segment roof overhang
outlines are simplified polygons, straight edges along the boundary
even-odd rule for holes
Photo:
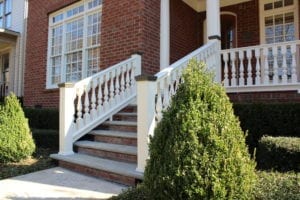
[[[194,10],[198,12],[202,12],[206,10],[206,1],[208,0],[183,0],[183,2],[184,2],[194,9]],[[252,0],[220,0],[220,6],[223,7],[227,6],[232,5],[238,4],[250,1]]]
[[[19,34],[21,33],[17,32],[7,29],[0,28],[0,36],[1,38],[16,39],[21,35]]]

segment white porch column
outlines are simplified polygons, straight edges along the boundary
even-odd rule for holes
[[[170,18],[170,0],[161,0],[161,7],[160,12],[161,10],[160,21],[160,70],[161,70],[168,67],[170,63]]]
[[[221,83],[221,73],[222,75],[221,68],[222,68],[221,63],[221,53],[220,55],[221,45],[221,32],[220,7],[220,0],[206,0],[206,8],[207,28],[207,32],[208,42],[213,42],[217,41],[218,43],[218,47],[217,45],[218,51],[220,53],[215,53],[215,59],[216,63],[212,70],[215,71],[215,81],[219,83]]]
[[[220,36],[221,36],[220,25],[221,27],[220,20],[220,0],[206,0],[206,9],[207,27],[207,34],[208,40],[221,39]]]

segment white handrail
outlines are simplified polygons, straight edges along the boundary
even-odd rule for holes
[[[74,84],[65,83],[60,85],[60,149],[59,154],[66,155],[73,153],[73,142],[74,142],[119,111],[130,103],[136,96],[136,85],[134,77],[141,74],[141,56],[137,55],[133,55],[131,58],[106,69],[92,76],[82,80]]]

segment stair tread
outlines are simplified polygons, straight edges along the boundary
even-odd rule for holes
[[[117,137],[128,138],[132,138],[136,139],[137,137],[137,133],[133,132],[120,131],[106,130],[94,130],[89,133],[89,134],[101,136],[108,136]]]
[[[143,179],[143,174],[139,172],[135,171],[137,166],[138,165],[129,163],[117,161],[91,156],[88,155],[75,153],[76,154],[69,155],[65,155],[53,154],[52,153],[51,158],[75,164],[81,165],[92,168],[117,174],[135,178],[139,179]]]
[[[132,126],[137,126],[137,122],[129,121],[106,121],[101,125],[117,125]]]
[[[132,116],[137,116],[137,113],[135,112],[119,112],[114,115],[119,115]]]
[[[76,146],[81,147],[90,148],[94,149],[107,151],[120,153],[133,155],[137,155],[137,147],[125,145],[115,144],[99,142],[91,141],[79,141],[75,143]]]

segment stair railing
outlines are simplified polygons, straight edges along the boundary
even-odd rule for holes
[[[136,98],[136,84],[135,77],[141,74],[141,55],[133,55],[131,58],[104,70],[92,76],[75,83],[64,83],[59,85],[60,89],[60,118],[59,131],[60,137],[59,154],[64,155],[73,154],[73,143],[81,137],[83,136],[126,106],[133,100]]]
[[[138,162],[137,171],[143,172],[148,158],[149,157],[148,150],[149,136],[153,135],[156,124],[162,119],[162,113],[170,104],[171,97],[175,94],[178,87],[182,80],[182,71],[186,68],[189,61],[194,58],[199,61],[205,62],[208,69],[215,71],[215,80],[220,83],[221,77],[220,41],[213,40],[179,60],[167,68],[161,71],[154,76],[146,76],[142,75],[136,78],[137,82],[137,94],[138,116]]]

